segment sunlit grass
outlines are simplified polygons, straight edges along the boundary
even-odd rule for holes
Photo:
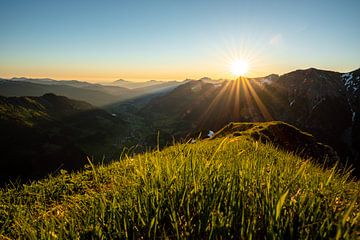
[[[193,144],[179,144],[159,152],[150,152],[104,166],[89,166],[85,171],[75,174],[64,173],[29,185],[8,187],[0,191],[0,237],[39,239],[52,239],[151,238],[159,237],[182,238],[254,238],[286,239],[295,238],[351,238],[355,239],[359,233],[359,199],[360,183],[349,179],[349,174],[340,171],[335,168],[326,170],[307,161],[276,149],[272,146],[237,137],[203,141]]]

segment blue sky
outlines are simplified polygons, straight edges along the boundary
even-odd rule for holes
[[[37,77],[50,77],[60,79],[78,79],[99,81],[123,78],[133,80],[160,79],[169,80],[173,79],[198,78],[205,76],[216,78],[230,78],[229,64],[237,58],[248,60],[250,67],[249,76],[258,76],[274,73],[283,73],[301,68],[314,67],[346,72],[360,67],[360,1],[226,1],[185,1],[127,1],[89,0],[85,1],[49,0],[0,0],[0,77],[20,76]]]

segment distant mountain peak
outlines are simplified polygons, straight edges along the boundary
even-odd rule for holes
[[[119,79],[112,82],[115,83],[124,83],[131,82],[123,79]]]
[[[280,75],[276,74],[272,73],[274,74],[270,74],[265,77],[266,78],[278,78],[279,76]]]
[[[198,80],[200,81],[208,81],[213,80],[209,77],[203,77]]]

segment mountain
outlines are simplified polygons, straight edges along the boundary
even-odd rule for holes
[[[56,80],[48,78],[33,78],[19,77],[15,77],[10,79],[11,81],[26,82],[34,83],[38,84],[55,85],[64,85],[76,87],[82,87],[91,86],[92,84],[88,82],[84,81],[72,80]]]
[[[144,82],[135,82],[123,80],[117,80],[115,85],[114,83],[113,85],[125,87],[131,89],[133,96],[130,100],[139,99],[137,98],[143,99],[147,99],[149,100],[153,98],[153,97],[160,96],[167,93],[172,90],[181,85],[185,83],[184,82],[174,81],[162,81],[152,80]],[[104,84],[105,88],[107,85]]]
[[[126,97],[126,95],[132,95],[132,91],[127,88],[115,86],[108,86],[100,84],[87,82],[86,81],[70,80],[56,80],[47,78],[43,78],[37,79],[21,77],[22,78],[13,78],[9,81],[24,82],[32,83],[37,84],[51,85],[64,86],[69,86],[71,87],[87,89],[99,91],[109,94],[117,96],[122,96]]]
[[[149,120],[149,122],[158,123],[157,118],[164,119],[165,122],[158,125],[167,126],[166,122],[171,121],[175,125],[170,128],[180,135],[184,132],[206,130],[218,130],[226,124],[232,121],[260,121],[264,120],[263,115],[259,112],[254,98],[250,98],[248,85],[249,83],[241,80],[233,81],[225,81],[220,84],[214,84],[201,81],[191,81],[177,88],[168,94],[154,99],[141,111]],[[254,84],[257,89],[252,91],[258,92],[262,89]],[[158,117],[160,115],[163,117]]]
[[[349,172],[342,171],[337,168],[327,169],[306,159],[276,148],[271,142],[263,143],[243,135],[234,134],[243,124],[234,123],[232,128],[228,126],[214,138],[175,145],[160,151],[151,151],[133,156],[125,156],[120,160],[107,165],[93,165],[74,173],[61,172],[57,175],[27,184],[20,185],[16,184],[0,189],[0,236],[4,239],[21,239],[30,237],[37,239],[253,239],[358,239],[359,231],[359,198],[360,182],[349,178]],[[295,129],[295,138],[309,138]],[[270,128],[284,125],[280,123],[268,123]],[[286,125],[283,133],[294,128]],[[253,124],[249,130],[255,130],[257,124]],[[261,125],[263,131],[267,126]]]
[[[270,84],[279,79],[280,76],[276,74],[270,74],[270,75],[263,77],[254,78],[250,78],[250,80],[258,82],[264,84]]]
[[[126,123],[117,117],[112,115],[85,102],[73,100],[52,94],[46,94],[40,97],[0,97],[0,128],[2,131],[0,138],[0,143],[2,147],[2,157],[0,161],[0,171],[1,181],[20,177],[24,179],[41,177],[60,168],[73,170],[82,167],[86,162],[86,156],[96,156],[97,152],[103,153],[106,150],[111,158],[115,155],[111,155],[111,151],[118,153],[121,149],[120,146],[114,149],[113,145],[120,136],[125,127]]]
[[[156,85],[164,83],[163,81],[152,80],[141,82],[128,81],[126,80],[120,79],[110,83],[109,85],[113,85],[117,86],[124,87],[131,89],[139,88],[143,87],[147,87]]]
[[[360,149],[360,89],[359,91],[360,85],[360,69],[351,72],[342,74],[341,76],[346,89],[346,96],[350,107],[352,124],[351,129],[348,130],[351,135],[349,144],[352,146],[353,154],[359,163],[360,161],[360,154],[358,149]]]
[[[336,72],[326,71],[311,68],[306,70],[293,72],[282,76],[273,84],[273,88],[279,89],[278,95],[282,100],[283,104],[281,109],[277,114],[277,118],[300,127],[316,135],[323,141],[335,147],[343,159],[349,158],[349,162],[355,165],[359,171],[359,148],[359,121],[356,117],[359,112],[360,103],[356,86],[360,83],[359,70],[344,74]],[[354,79],[348,79],[354,75]],[[286,107],[286,100],[288,104]]]
[[[291,72],[280,76],[272,75],[261,78],[242,78],[232,81],[225,81],[220,84],[214,84],[202,81],[190,81],[165,95],[152,100],[143,108],[141,113],[148,119],[155,129],[164,129],[170,134],[179,137],[183,137],[189,134],[211,130],[218,130],[229,122],[254,122],[276,120],[287,122],[299,128],[311,133],[325,143],[333,147],[337,151],[344,162],[348,160],[359,169],[358,161],[359,157],[359,113],[360,100],[358,87],[360,83],[359,70],[348,73],[341,73],[310,68]]]
[[[43,95],[47,93],[53,93],[57,95],[65,96],[69,98],[74,99],[85,101],[97,106],[103,106],[129,97],[125,90],[124,95],[115,95],[104,92],[98,89],[96,90],[70,86],[64,85],[57,85],[41,84],[28,82],[7,80],[0,80],[0,95],[9,97],[14,96],[39,96]]]
[[[114,86],[123,87],[131,89],[141,88],[146,87],[154,86],[165,83],[167,82],[165,81],[152,80],[141,82],[129,81],[121,79],[109,83],[105,83],[103,84]]]
[[[207,83],[217,84],[221,84],[223,82],[228,80],[224,79],[217,79],[217,80],[207,77],[203,77],[197,80]],[[194,81],[191,79],[187,79],[187,81]]]

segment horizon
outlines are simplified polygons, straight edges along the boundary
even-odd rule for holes
[[[357,41],[360,37],[360,16],[357,12],[360,7],[360,2],[346,1],[335,3],[326,1],[291,3],[284,1],[227,1],[217,2],[199,1],[195,2],[181,1],[174,2],[160,1],[147,2],[113,1],[102,3],[91,1],[71,1],[51,2],[47,1],[17,2],[4,0],[0,5],[0,27],[3,36],[0,40],[0,51],[2,55],[0,62],[0,75],[4,78],[20,77],[35,78],[47,78],[63,80],[76,80],[92,82],[109,82],[121,79],[136,82],[154,80],[165,81],[191,79],[199,79],[205,76],[215,79],[233,79],[230,69],[230,64],[238,59],[244,59],[250,65],[245,77],[260,77],[275,73],[280,75],[298,69],[314,68],[340,72],[348,72],[359,68],[359,57],[360,47]]]
[[[351,70],[344,72],[331,69],[322,69],[315,67],[306,67],[308,68],[294,69],[288,72],[280,73],[282,74],[276,73],[271,73],[261,76],[241,76],[229,78],[214,78],[209,76],[205,76],[198,78],[173,79],[163,80],[165,79],[141,79],[136,80],[120,78],[116,79],[110,79],[106,81],[102,81],[85,79],[76,79],[72,78],[66,79],[61,79],[46,77],[34,77],[20,76],[6,77],[0,76],[0,79],[12,80],[13,79],[23,79],[40,80],[44,80],[49,79],[47,80],[64,81],[76,81],[93,83],[104,84],[108,84],[121,80],[129,82],[144,82],[157,81],[162,82],[175,81],[180,82],[188,80],[196,80],[194,81],[200,80],[204,78],[208,78],[212,80],[234,80],[238,78],[239,77],[243,77],[251,79],[252,78],[257,78],[266,77],[274,74],[275,75],[281,76],[288,73],[296,71],[303,71],[311,69],[314,69],[322,71],[338,72],[343,74],[346,73],[355,71],[359,69],[360,69],[360,67],[355,68]],[[102,80],[104,79],[100,79],[98,80]]]

